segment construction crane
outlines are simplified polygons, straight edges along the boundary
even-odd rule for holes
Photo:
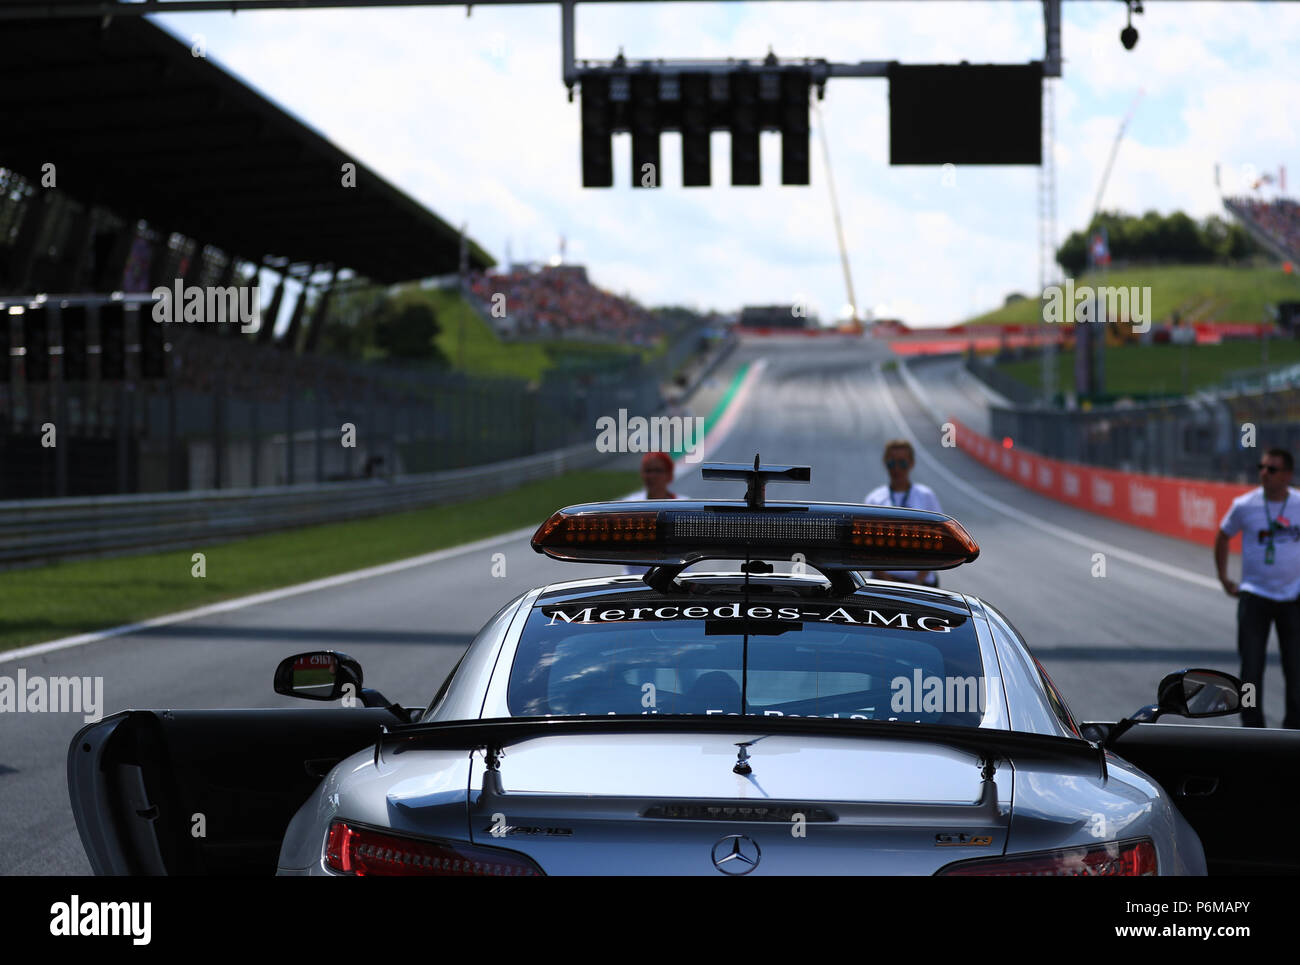
[[[1139,89],[1119,127],[1100,181],[1089,226],[1093,223],[1100,214],[1104,193],[1114,166],[1120,145],[1145,93],[1145,89]],[[1118,346],[1138,341],[1138,334],[1134,332],[1131,319],[1107,319],[1111,324],[1104,326],[1102,339],[1097,342],[1095,363],[1098,374],[1098,387],[1102,387],[1104,380],[1104,357],[1101,352],[1104,345]],[[1108,266],[1102,266],[1104,286]]]
[[[1101,178],[1094,204],[1093,213],[1093,220],[1100,214],[1103,195],[1113,168],[1120,145],[1128,127],[1133,118],[1139,103],[1144,95],[1144,89],[1140,89],[1133,101],[1128,112],[1122,121],[1112,146],[1111,151]]]
[[[828,142],[825,131],[824,120],[818,103],[814,100],[813,104],[818,132],[822,147],[832,213],[840,255],[847,297],[847,304],[850,310],[850,319],[840,327],[860,332],[862,328],[862,320],[859,313],[851,273],[838,202],[832,174]]]

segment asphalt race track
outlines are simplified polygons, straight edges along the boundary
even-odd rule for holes
[[[868,341],[800,338],[747,343],[727,365],[766,358],[766,366],[728,435],[708,454],[711,460],[752,462],[756,451],[768,462],[812,464],[811,486],[771,486],[770,497],[857,501],[884,479],[879,452],[884,439],[910,433],[921,447],[914,479],[934,487],[946,511],[961,520],[983,548],[977,563],[941,575],[944,586],[980,595],[999,607],[1024,634],[1081,719],[1116,719],[1154,700],[1156,682],[1168,671],[1198,664],[1236,672],[1234,603],[1217,588],[1209,549],[1133,530],[1027,492],[940,443],[940,428],[926,404],[946,415],[977,416],[978,394],[959,381],[953,362],[925,362],[914,365],[915,386],[906,385],[897,371],[880,372],[889,349]],[[406,704],[426,704],[477,629],[508,599],[539,582],[596,575],[607,568],[554,563],[532,553],[525,537],[511,536],[466,550],[452,550],[422,565],[47,654],[0,662],[0,674],[103,676],[105,715],[129,707],[294,706],[271,692],[272,671],[283,655],[326,646],[350,653],[364,665],[367,684]],[[89,874],[67,801],[65,755],[81,717],[67,714],[6,714],[0,728],[0,874]],[[1269,723],[1280,724],[1282,683],[1276,644],[1272,643],[1263,703]],[[676,486],[688,495],[740,496],[736,483],[704,483],[689,465]],[[492,577],[492,555],[506,554],[507,577]],[[1092,576],[1096,552],[1106,553],[1106,577]]]

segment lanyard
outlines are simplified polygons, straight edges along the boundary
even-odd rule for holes
[[[1275,559],[1274,540],[1274,529],[1279,525],[1276,520],[1269,516],[1267,505],[1267,496],[1265,495],[1262,502],[1267,524],[1267,541],[1264,564],[1273,564]],[[1286,506],[1289,499],[1289,487],[1282,503],[1277,519],[1285,519]]]
[[[900,506],[906,508],[908,505],[908,500],[910,496],[911,488],[910,486],[904,493],[901,502],[896,503],[894,500],[894,494],[892,489],[888,490],[889,497],[891,506]]]

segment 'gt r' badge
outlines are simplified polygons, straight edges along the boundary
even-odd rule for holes
[[[992,835],[971,835],[964,833],[937,833],[935,837],[935,847],[986,847],[992,845]]]
[[[573,835],[573,829],[561,827],[515,826],[500,824],[493,824],[482,829],[483,833],[488,833],[495,837],[514,835],[542,835],[556,837],[567,837]]]

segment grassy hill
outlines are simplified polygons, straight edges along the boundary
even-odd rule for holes
[[[1076,286],[1150,286],[1152,318],[1157,322],[1166,320],[1177,310],[1185,319],[1201,321],[1257,322],[1266,320],[1266,308],[1280,300],[1300,300],[1300,276],[1284,273],[1279,266],[1243,266],[1198,265],[1194,266],[1161,266],[1128,268],[1076,278]],[[965,324],[1034,324],[1040,322],[1040,303],[1036,298],[1028,298],[968,320]]]
[[[1167,344],[1108,346],[1105,351],[1106,390],[1115,395],[1181,394],[1217,385],[1235,371],[1260,368],[1263,364],[1261,344],[1256,341],[1226,341],[1218,345],[1197,345],[1179,346]],[[1036,359],[999,364],[998,370],[1037,390],[1041,385],[1041,359]],[[1288,339],[1269,339],[1267,367],[1300,363],[1300,341]],[[1072,387],[1074,383],[1074,350],[1057,354],[1057,389]]]
[[[441,329],[436,341],[453,368],[462,368],[461,334],[463,325],[463,369],[471,375],[516,377],[532,381],[539,380],[546,369],[640,352],[647,362],[663,349],[643,349],[620,345],[556,340],[548,342],[504,342],[455,290],[410,287],[397,296],[400,301],[415,299],[428,301],[436,313]]]

